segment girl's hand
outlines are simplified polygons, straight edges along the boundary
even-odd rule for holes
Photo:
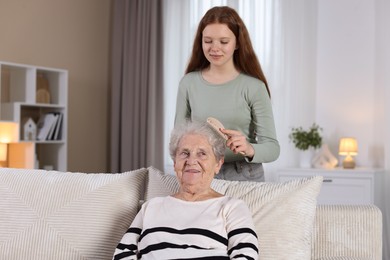
[[[227,147],[231,150],[236,154],[240,153],[241,154],[251,159],[253,158],[255,152],[253,146],[247,141],[245,136],[240,132],[235,130],[224,129],[220,129],[221,132],[228,136],[228,139],[226,143]]]

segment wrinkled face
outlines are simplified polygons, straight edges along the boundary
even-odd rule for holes
[[[223,158],[218,162],[206,137],[196,134],[189,134],[182,137],[179,143],[174,162],[174,166],[177,177],[181,186],[193,187],[194,191],[193,192],[210,188],[211,181],[213,180],[215,174],[219,172],[223,162]]]
[[[236,38],[234,34],[228,27],[226,24],[214,23],[216,24],[210,24],[205,27],[202,34],[202,45],[203,51],[205,56],[212,66],[222,66],[226,64],[233,64],[233,55],[236,48]]]

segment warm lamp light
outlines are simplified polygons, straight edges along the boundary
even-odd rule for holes
[[[341,138],[340,140],[339,149],[339,153],[340,155],[344,155],[346,156],[343,162],[343,168],[350,169],[356,168],[355,167],[355,162],[352,156],[356,156],[358,152],[358,147],[357,142],[355,138]]]
[[[10,121],[0,121],[0,167],[7,164],[8,163],[3,163],[1,162],[6,162],[8,158],[7,157],[8,149],[7,151],[8,145],[6,144],[10,143],[19,141],[18,140],[19,129],[17,123]]]
[[[10,143],[17,142],[18,140],[19,131],[18,124],[14,122],[10,121],[0,121],[0,143]]]
[[[7,144],[1,143],[0,144],[0,162],[8,161],[7,160]]]

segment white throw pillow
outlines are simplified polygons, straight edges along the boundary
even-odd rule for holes
[[[146,177],[147,169],[143,169],[117,174],[99,174],[69,173],[53,171],[1,168],[0,173],[0,250],[2,259],[62,259],[66,260],[81,259],[111,259],[118,243],[137,213],[140,198]]]
[[[217,187],[218,191],[228,196],[239,198],[246,202],[252,213],[259,240],[260,259],[267,260],[276,260],[280,259],[299,260],[311,259],[311,250],[312,234],[316,207],[317,197],[321,188],[323,176],[312,177],[294,180],[285,183],[243,182],[233,181],[213,180],[212,186]],[[146,200],[158,196],[165,196],[176,192],[179,186],[175,175],[165,175],[160,171],[153,168],[149,168],[148,181],[146,187]]]
[[[169,174],[165,174],[161,171],[151,166],[148,169],[148,180],[145,187],[145,200],[148,200],[152,198],[157,197],[167,196],[172,194],[178,191],[179,185],[177,180],[176,175]],[[227,189],[230,183],[223,180],[214,179],[211,185],[213,189],[220,193],[225,194]]]

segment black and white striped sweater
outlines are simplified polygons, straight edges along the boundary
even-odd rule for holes
[[[250,211],[243,201],[228,197],[215,198],[203,201],[193,202],[188,202],[169,196],[151,199],[145,203],[116,248],[113,259],[156,259],[160,260],[169,259],[215,259],[258,259],[258,242]]]

